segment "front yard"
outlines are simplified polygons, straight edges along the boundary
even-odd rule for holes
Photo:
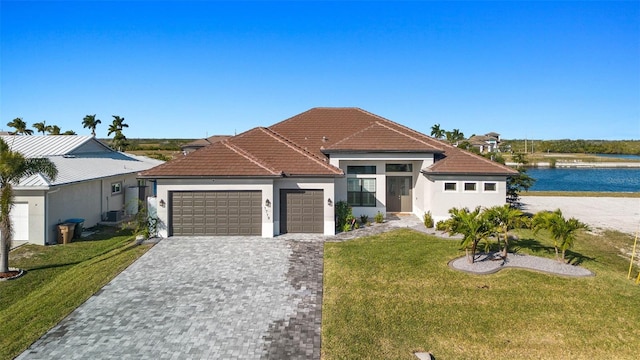
[[[36,340],[149,249],[147,245],[136,246],[130,231],[114,233],[108,230],[103,230],[92,238],[64,245],[49,246],[25,245],[10,253],[10,266],[27,270],[26,274],[19,279],[0,282],[0,349],[0,359],[10,359],[18,355]]]
[[[628,260],[620,255],[620,248],[629,246],[633,240],[629,235],[609,231],[601,236],[581,234],[569,255],[572,260],[595,272],[596,277],[570,278],[519,269],[507,269],[491,275],[473,275],[452,270],[446,263],[464,254],[458,248],[458,241],[441,239],[408,230],[398,231],[340,243],[326,243],[325,248],[324,293],[322,331],[322,359],[416,359],[413,353],[417,351],[431,351],[437,359],[585,359],[600,358],[637,359],[640,354],[640,287],[627,278]],[[533,236],[529,231],[521,231],[521,241],[513,244],[518,252],[553,258],[551,243],[544,235]]]

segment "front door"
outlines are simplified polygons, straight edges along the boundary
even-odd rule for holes
[[[386,179],[386,185],[387,189],[386,194],[386,212],[412,212],[412,176],[388,176]]]

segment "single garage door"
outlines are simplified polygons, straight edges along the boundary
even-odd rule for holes
[[[233,235],[261,235],[262,229],[261,203],[262,199],[261,191],[195,191],[183,192],[170,192],[171,214],[171,235],[182,236],[205,236],[216,235],[220,236]]]
[[[29,241],[29,203],[15,203],[10,212],[10,217],[14,231],[13,240],[20,241]]]
[[[324,233],[324,221],[323,190],[304,190],[294,189],[296,190],[283,189],[280,193],[280,233]]]

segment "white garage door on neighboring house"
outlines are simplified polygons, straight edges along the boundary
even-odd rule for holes
[[[18,241],[29,241],[29,203],[16,203],[13,207],[10,214],[14,232],[13,240]]]
[[[262,235],[262,210],[261,206],[262,198],[261,191],[175,191],[170,193],[171,212],[170,217],[170,235],[179,236],[207,236],[216,235],[220,236],[233,235]]]

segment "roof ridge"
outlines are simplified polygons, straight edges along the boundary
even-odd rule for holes
[[[270,172],[274,175],[282,175],[281,171],[279,172],[276,170],[263,163],[262,161],[243,149],[236,145],[229,142],[228,139],[226,139],[219,142],[225,146],[232,151],[236,153],[250,161],[262,168]]]
[[[384,127],[397,133],[412,139],[428,146],[433,147],[433,145],[428,143],[425,141],[416,137],[406,134],[405,134],[394,128],[389,126],[388,125],[378,121],[376,121],[375,124],[378,124]]]
[[[360,108],[356,108],[360,111],[364,113],[377,118],[383,121],[394,125],[402,128],[412,133],[420,136],[421,137],[425,137],[431,140],[433,140],[442,143],[442,142],[437,139],[436,139],[418,131],[401,124],[389,119],[383,117]]]
[[[279,141],[295,151],[311,159],[320,164],[327,169],[328,169],[335,173],[341,174],[341,171],[337,171],[335,167],[328,164],[322,159],[314,154],[311,153],[307,150],[302,148],[298,145],[289,139],[278,133],[268,128],[262,127],[257,128],[262,131],[266,134]]]
[[[361,134],[362,132],[366,131],[371,128],[377,124],[377,121],[368,126],[363,128],[356,132],[334,143],[328,147],[329,149],[348,140],[349,140],[357,135]]]

